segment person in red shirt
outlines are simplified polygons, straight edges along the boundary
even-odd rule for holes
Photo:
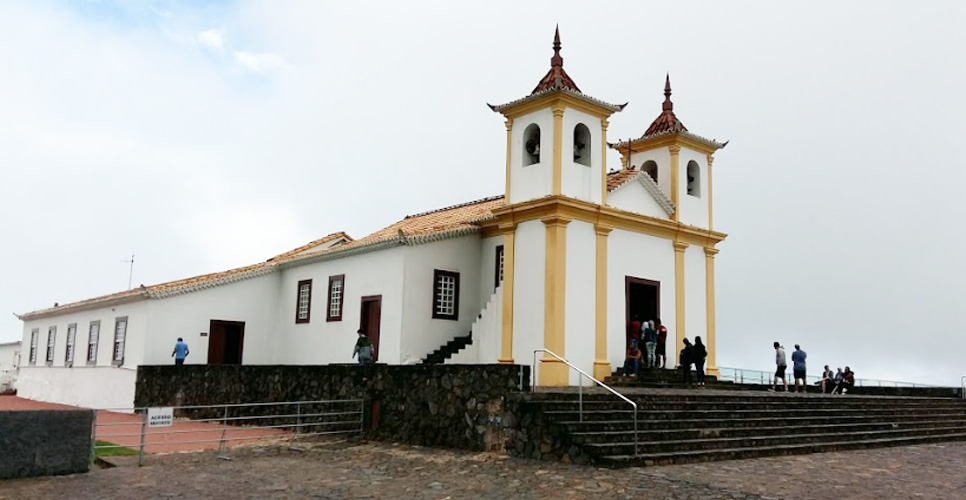
[[[654,321],[657,332],[657,339],[656,354],[658,358],[658,363],[662,368],[666,368],[666,362],[667,358],[666,353],[666,343],[668,332],[666,328],[662,324],[660,318],[656,318]]]
[[[639,343],[640,340],[641,322],[638,315],[634,315],[632,320],[628,323],[627,328],[627,343],[629,346],[632,340]]]

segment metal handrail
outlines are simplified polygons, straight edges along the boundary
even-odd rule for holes
[[[638,456],[638,405],[633,401],[609,386],[603,382],[588,374],[564,358],[547,349],[535,349],[533,352],[533,363],[531,366],[532,379],[531,377],[531,392],[536,388],[536,356],[538,352],[542,352],[551,356],[579,373],[578,386],[578,409],[579,421],[583,423],[583,401],[582,394],[583,392],[582,379],[585,376],[614,395],[629,403],[633,408],[634,436],[634,455]]]
[[[738,368],[719,366],[718,368],[721,373],[719,380],[729,380],[723,371],[730,371],[732,376],[730,380],[736,383],[742,383],[770,385],[774,375],[774,371],[769,371]],[[876,379],[855,378],[855,387],[890,387],[933,388],[938,386],[912,382],[892,381]],[[810,383],[820,382],[821,378],[820,376],[809,375],[806,380]]]

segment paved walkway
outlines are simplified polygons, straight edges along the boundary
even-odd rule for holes
[[[835,500],[900,499],[961,500],[966,497],[966,443],[909,447],[646,468],[610,469],[526,460],[485,453],[470,453],[379,443],[321,442],[300,452],[283,447],[236,448],[229,453],[230,460],[217,459],[215,452],[151,456],[146,467],[121,467],[72,476],[4,481],[0,490],[0,500],[30,498],[86,500],[109,498],[117,500],[184,499],[300,499],[389,498],[502,500],[511,499],[798,499]]]
[[[219,449],[223,428],[219,423],[202,423],[185,420],[176,420],[171,427],[159,428],[146,428],[145,439],[145,451],[149,453],[165,453]],[[97,440],[133,448],[139,448],[140,444],[141,415],[98,410],[96,436]],[[278,429],[257,429],[232,426],[225,431],[226,446],[237,446],[261,440],[275,440],[287,436],[291,433]],[[71,406],[30,400],[13,396],[0,396],[0,411],[33,410],[69,410],[78,408]]]

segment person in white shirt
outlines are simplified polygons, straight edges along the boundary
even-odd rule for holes
[[[785,351],[778,341],[773,344],[776,351],[776,372],[773,380],[773,384],[771,390],[775,392],[778,379],[781,379],[783,383],[785,392],[788,392],[788,385],[786,380],[785,373],[787,366]]]

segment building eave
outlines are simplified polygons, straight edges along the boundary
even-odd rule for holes
[[[96,309],[132,303],[149,299],[150,297],[146,289],[142,288],[130,294],[126,294],[119,296],[107,296],[100,298],[96,298],[74,303],[47,309],[34,311],[22,314],[17,314],[18,318],[23,321],[29,321]]]
[[[500,113],[509,118],[519,116],[550,104],[556,99],[562,100],[564,104],[569,104],[577,108],[584,108],[583,110],[600,117],[605,118],[624,109],[628,104],[612,104],[592,97],[584,93],[564,88],[553,88],[537,92],[522,98],[504,104],[496,105],[487,104],[491,110]]]

